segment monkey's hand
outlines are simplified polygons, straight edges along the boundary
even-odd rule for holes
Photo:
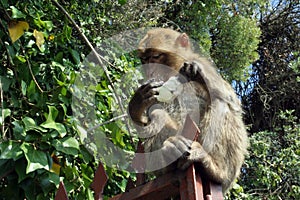
[[[175,135],[168,138],[163,144],[162,151],[164,158],[164,160],[172,162],[183,156],[185,157],[189,152],[191,150],[191,146],[193,142],[193,141],[188,139],[183,136],[179,135]]]
[[[192,141],[194,142],[192,143],[190,149],[185,155],[181,157],[177,164],[180,169],[184,170],[188,168],[192,163],[197,162],[202,162],[205,160],[203,159],[207,157],[207,154],[201,145],[201,144],[196,141]]]
[[[131,119],[135,122],[139,124],[143,124],[144,125],[148,123],[148,118],[149,117],[145,116],[145,111],[147,111],[150,106],[158,102],[156,97],[154,96],[158,94],[159,93],[155,89],[159,87],[164,83],[162,82],[154,82],[154,80],[151,80],[146,83],[138,88],[134,95],[129,103],[129,104],[128,108]]]
[[[203,82],[203,78],[201,74],[202,69],[201,68],[201,64],[198,63],[194,61],[190,62],[184,62],[183,66],[180,68],[179,73],[186,77],[188,81],[194,81]]]

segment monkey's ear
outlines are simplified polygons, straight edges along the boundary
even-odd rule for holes
[[[190,46],[189,42],[189,38],[187,34],[186,33],[182,33],[181,35],[177,37],[176,42],[176,44],[179,44],[180,46],[185,48]]]

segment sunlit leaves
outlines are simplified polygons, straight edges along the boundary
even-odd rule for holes
[[[0,158],[1,159],[11,159],[16,160],[20,158],[23,153],[20,147],[20,142],[10,141],[6,141],[5,143],[4,141],[0,147],[0,153],[1,151]]]
[[[226,16],[226,13],[219,21],[217,30],[214,32],[215,36],[214,37],[215,39],[213,43],[212,48],[211,55],[217,66],[221,71],[221,72],[229,81],[234,80],[245,80],[248,78],[250,70],[249,67],[251,63],[258,59],[258,54],[256,51],[258,47],[260,31],[256,24],[256,20],[249,19],[239,15],[235,16]]]
[[[12,14],[12,18],[16,18],[14,19],[19,18],[24,18],[27,16],[24,14],[14,6],[10,6],[10,7]]]
[[[78,68],[81,60],[82,52],[85,47],[81,44],[78,36],[72,35],[72,28],[65,18],[51,3],[43,1],[20,1],[12,7],[13,2],[1,1],[0,6],[2,16],[0,20],[4,30],[0,34],[1,41],[0,50],[1,54],[0,58],[2,65],[0,70],[3,98],[1,98],[0,119],[1,131],[5,129],[6,135],[1,135],[0,148],[0,175],[6,184],[0,187],[0,199],[52,199],[56,192],[56,187],[62,176],[72,196],[79,187],[81,192],[76,192],[76,196],[80,199],[87,199],[84,192],[91,193],[88,188],[93,176],[95,159],[88,151],[81,148],[76,136],[72,122],[70,103],[71,97],[69,89],[75,78],[74,69]],[[69,169],[69,165],[73,170],[69,171],[73,176],[71,181],[64,175],[65,171],[59,168]],[[58,156],[62,163],[54,163],[50,155],[53,153]],[[37,82],[44,91],[42,93],[37,87]],[[30,65],[32,73],[28,70]],[[75,7],[75,10],[82,10]],[[83,182],[86,187],[82,187]]]
[[[71,137],[66,137],[66,138],[54,140],[53,143],[53,145],[56,149],[57,150],[65,153],[69,155],[74,155],[74,156],[78,154],[79,147],[79,143],[78,142],[75,138]]]
[[[297,117],[293,115],[293,111],[282,111],[279,117],[285,119],[287,124],[285,127],[276,127],[277,131],[271,132],[266,131],[253,134],[250,138],[251,146],[249,150],[249,157],[246,161],[246,166],[245,171],[242,175],[241,182],[240,184],[244,186],[244,191],[250,191],[256,188],[260,188],[263,190],[248,194],[246,199],[253,199],[257,198],[262,199],[281,199],[277,196],[288,198],[286,199],[297,199],[300,197],[298,192],[300,188],[299,185],[300,178],[298,175],[300,172],[299,164],[300,166],[300,125],[296,123]],[[276,191],[276,195],[271,194]],[[284,137],[281,136],[283,133]]]
[[[22,149],[26,158],[27,162],[26,173],[29,173],[36,170],[40,169],[44,169],[49,170],[48,159],[47,154],[44,152],[34,149],[34,147],[32,145],[24,143],[20,148]]]
[[[60,170],[61,166],[58,164],[54,162],[53,161],[50,171],[51,171],[58,175],[60,174]]]
[[[53,106],[48,106],[49,111],[50,112],[46,114],[47,116],[47,120],[43,123],[41,125],[42,127],[50,129],[53,129],[57,131],[61,137],[64,137],[66,134],[66,130],[63,124],[55,122],[55,120],[58,114],[58,110]]]
[[[3,125],[4,123],[5,118],[11,115],[11,110],[7,108],[5,109],[0,108],[0,125]]]
[[[42,46],[43,45],[45,41],[44,39],[44,35],[43,33],[38,31],[36,29],[33,31],[33,35],[36,39],[36,43],[38,47],[41,51],[43,51]]]
[[[24,33],[26,30],[27,32],[29,28],[29,24],[27,22],[23,21],[11,21],[9,24],[8,28],[10,37],[13,43],[19,39]]]
[[[41,29],[43,29],[43,28],[48,31],[51,31],[53,28],[53,22],[51,21],[45,21],[41,20],[41,17],[40,19],[39,15],[37,19],[34,19],[34,23]]]

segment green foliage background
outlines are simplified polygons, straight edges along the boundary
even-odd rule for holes
[[[276,5],[264,0],[248,0],[240,2],[231,0],[195,1],[133,1],[129,0],[109,1],[77,1],[58,1],[67,11],[76,22],[92,44],[97,47],[107,38],[126,30],[150,26],[169,27],[186,32],[198,43],[203,54],[210,55],[224,78],[233,83],[244,104],[246,121],[249,126],[251,147],[240,178],[226,198],[231,199],[300,199],[299,156],[300,143],[299,106],[296,99],[299,93],[299,26],[299,6],[296,1],[281,1]],[[1,106],[0,121],[1,130],[0,149],[0,199],[54,199],[60,181],[64,181],[70,199],[93,199],[93,191],[89,188],[100,160],[87,150],[80,139],[82,135],[75,125],[76,121],[71,109],[73,86],[78,71],[83,67],[82,62],[91,51],[78,32],[61,11],[50,0],[24,1],[14,1],[0,0],[0,47],[1,61],[0,76],[1,80],[0,95]],[[97,117],[99,123],[104,123],[114,117],[113,113],[120,106],[115,103],[111,86],[106,76],[101,76],[96,85],[81,86],[96,91]],[[107,66],[112,81],[118,84],[122,76],[137,66],[140,62],[133,53],[116,56],[116,49],[111,48],[109,61],[114,64]],[[131,141],[129,133],[116,120],[100,127],[101,131],[107,135],[114,144],[130,152],[136,150],[136,140]],[[124,191],[129,177],[135,180],[135,174],[104,166],[110,179],[103,194],[107,197]],[[26,21],[30,28],[13,44],[9,35],[9,27],[19,21]],[[40,46],[34,35],[35,30],[44,34],[44,43]],[[268,35],[273,29],[281,31],[276,35]],[[271,52],[276,46],[279,51]],[[285,45],[287,41],[293,41],[289,45]]]

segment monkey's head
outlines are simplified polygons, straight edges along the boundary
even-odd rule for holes
[[[163,65],[177,73],[182,66],[184,62],[191,59],[191,55],[193,55],[188,35],[185,33],[180,33],[171,29],[159,28],[149,30],[146,35],[140,42],[138,48],[138,55],[141,60],[142,64],[147,64],[146,71],[148,78],[154,78],[158,74],[165,73],[163,72],[153,72],[157,70],[156,66]]]

